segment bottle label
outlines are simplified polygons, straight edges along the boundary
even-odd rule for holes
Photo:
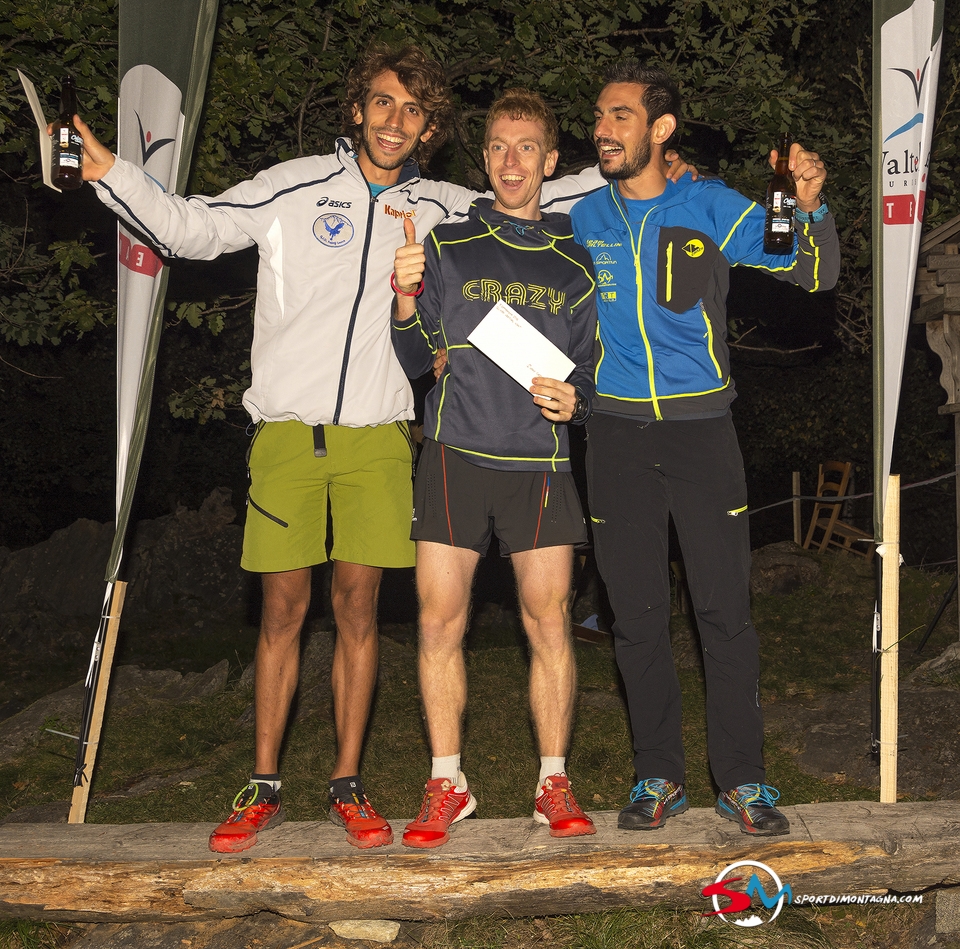
[[[796,203],[796,199],[792,194],[779,191],[775,191],[772,198],[771,209],[775,214],[789,213],[793,213]]]
[[[59,144],[61,148],[68,148],[70,143],[69,127],[64,126],[59,129]]]
[[[780,233],[787,234],[791,232],[792,228],[792,218],[776,217],[771,220],[769,230],[773,233]]]

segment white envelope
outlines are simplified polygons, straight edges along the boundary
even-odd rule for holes
[[[50,137],[46,130],[48,124],[33,83],[25,74],[18,69],[17,71],[31,107],[39,132],[39,144],[41,156],[42,175],[44,184],[56,191],[61,192],[59,188],[52,183],[52,145]]]
[[[575,363],[507,303],[499,301],[468,336],[469,341],[528,391],[533,377],[538,376],[565,381],[575,367]]]

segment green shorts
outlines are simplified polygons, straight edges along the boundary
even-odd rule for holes
[[[252,572],[282,572],[327,561],[328,503],[333,525],[333,542],[330,559],[378,567],[408,567],[414,565],[415,547],[409,537],[412,512],[412,445],[406,421],[362,428],[325,425],[326,457],[315,457],[313,428],[295,420],[258,423],[248,455],[250,481],[241,566]]]

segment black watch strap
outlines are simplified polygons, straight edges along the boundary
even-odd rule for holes
[[[571,421],[577,423],[585,421],[590,413],[590,405],[585,395],[576,389],[576,398],[574,410],[571,417]]]

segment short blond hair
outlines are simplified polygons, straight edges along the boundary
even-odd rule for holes
[[[558,123],[553,111],[539,93],[521,88],[507,89],[503,95],[494,102],[488,111],[486,119],[484,143],[485,148],[489,145],[493,123],[501,118],[509,118],[515,120],[523,119],[540,123],[544,133],[544,146],[547,153],[557,150],[559,134]]]

